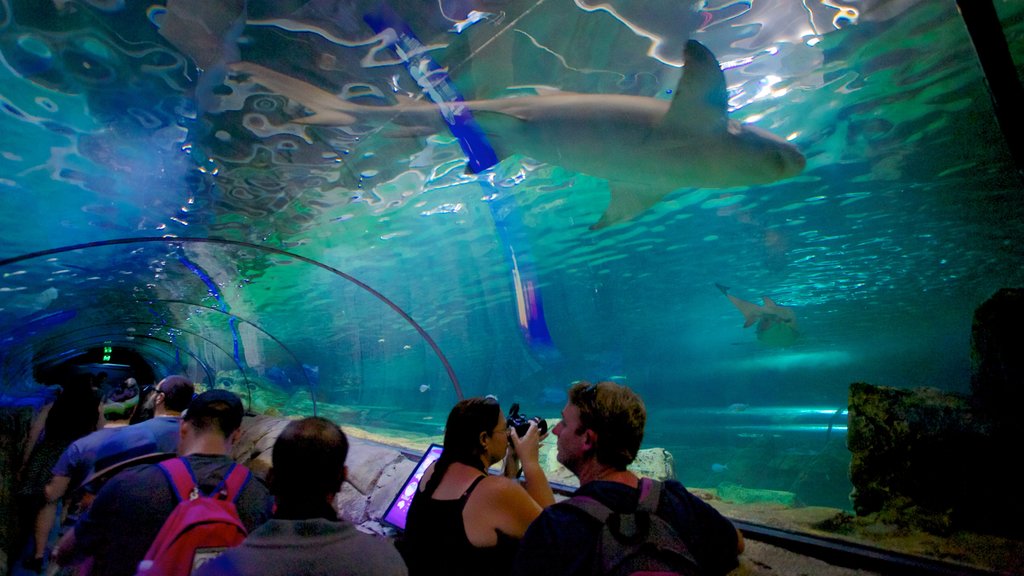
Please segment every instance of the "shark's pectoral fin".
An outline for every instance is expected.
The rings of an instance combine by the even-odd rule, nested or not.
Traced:
[[[684,51],[685,68],[668,111],[662,121],[660,131],[682,131],[699,133],[725,129],[727,122],[727,104],[728,100],[724,75],[716,58],[709,50],[697,41],[689,40]]]
[[[620,222],[629,220],[652,206],[662,199],[668,193],[665,191],[653,190],[648,186],[624,182],[610,182],[611,198],[609,205],[599,221],[590,227],[591,230],[599,230]]]

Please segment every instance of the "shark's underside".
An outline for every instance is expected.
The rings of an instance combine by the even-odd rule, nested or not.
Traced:
[[[716,58],[702,44],[690,40],[685,51],[686,68],[671,102],[642,96],[553,92],[529,96],[460,102],[444,105],[468,107],[500,159],[516,153],[547,163],[608,180],[612,199],[602,218],[593,228],[600,228],[635,217],[673,191],[683,188],[720,188],[763,184],[794,176],[804,169],[805,159],[795,145],[754,127],[727,118],[725,80]],[[305,82],[246,61],[232,65],[235,70],[249,74],[254,81],[303,105],[315,114],[294,120],[299,123],[332,126],[369,122],[389,123],[406,128],[405,133],[439,132],[445,130],[438,104],[409,100],[386,106],[361,105],[340,98]]]

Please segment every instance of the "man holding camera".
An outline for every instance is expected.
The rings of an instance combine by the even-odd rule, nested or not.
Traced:
[[[557,437],[558,461],[579,478],[580,486],[571,501],[585,500],[584,505],[562,502],[546,508],[525,533],[512,566],[512,576],[564,576],[600,574],[612,559],[600,557],[598,545],[606,533],[611,516],[635,518],[637,513],[650,514],[651,522],[668,524],[662,532],[671,545],[679,544],[679,558],[688,564],[683,573],[725,574],[737,566],[737,556],[744,548],[742,535],[730,522],[705,502],[689,492],[676,480],[653,484],[649,479],[642,480],[626,469],[639,452],[646,420],[646,409],[641,399],[631,389],[612,382],[578,382],[571,387],[568,402],[562,412],[562,419],[552,430]],[[597,508],[611,513],[603,522],[587,510]],[[654,513],[638,508],[640,501],[651,503]],[[648,499],[646,494],[659,495]]]

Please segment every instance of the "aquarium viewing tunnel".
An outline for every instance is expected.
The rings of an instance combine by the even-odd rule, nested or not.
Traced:
[[[758,537],[814,542],[854,566],[883,554],[912,571],[1024,573],[1024,537],[1017,523],[993,520],[1000,510],[1024,510],[1008,478],[1013,453],[982,460],[993,446],[1019,450],[1020,427],[979,406],[978,311],[1004,294],[994,315],[1020,328],[1024,265],[1024,3],[1013,0],[767,0],[678,2],[674,0],[286,0],[0,0],[0,405],[5,410],[41,408],[64,383],[100,372],[149,384],[173,373],[239,394],[253,415],[330,417],[349,433],[415,451],[440,440],[448,411],[460,398],[488,395],[554,423],[574,381],[615,381],[639,392],[649,410],[643,448],[665,449],[672,473]],[[885,463],[879,437],[887,424],[942,446],[948,468]],[[863,475],[901,485],[902,503],[867,498],[884,492]],[[949,502],[920,487],[952,470]],[[1019,365],[1002,390],[1021,400]]]

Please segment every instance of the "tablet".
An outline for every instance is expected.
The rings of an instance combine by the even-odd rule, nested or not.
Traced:
[[[436,443],[429,446],[386,510],[381,521],[403,531],[405,528],[408,509],[417,491],[419,483],[426,469],[441,456],[443,447]]]

